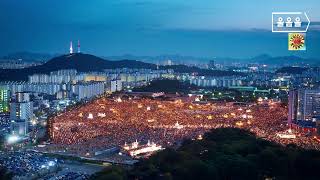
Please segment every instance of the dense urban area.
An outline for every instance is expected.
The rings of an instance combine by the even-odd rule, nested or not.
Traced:
[[[32,68],[41,66],[49,71],[41,73],[22,73],[19,81],[1,79],[0,85],[1,142],[0,162],[2,176],[6,179],[89,179],[109,178],[124,179],[158,179],[167,178],[214,177],[218,179],[229,179],[286,178],[298,179],[308,174],[309,179],[316,178],[315,173],[306,167],[318,167],[319,162],[320,138],[319,134],[320,120],[320,92],[319,85],[320,71],[318,67],[305,65],[297,67],[255,63],[241,64],[233,63],[225,64],[213,59],[204,64],[177,64],[172,60],[164,60],[157,64],[152,64],[135,61],[127,61],[125,65],[118,61],[113,61],[113,69],[94,70],[95,66],[84,68],[80,66],[94,59],[97,64],[103,64],[105,60],[91,55],[70,52],[70,54],[57,57],[41,64],[22,65],[13,61],[10,65],[16,73],[23,72],[32,72]],[[301,166],[307,159],[311,163],[303,166],[306,172],[294,172]],[[291,164],[284,167],[279,165],[290,160]],[[174,166],[164,165],[163,161],[173,162]],[[6,73],[11,73],[6,61]],[[191,171],[187,170],[189,166],[195,167]],[[50,67],[58,62],[60,66]],[[181,162],[187,158],[191,162]]]

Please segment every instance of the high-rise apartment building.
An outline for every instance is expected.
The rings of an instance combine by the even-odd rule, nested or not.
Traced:
[[[10,95],[10,91],[6,89],[0,89],[0,113],[5,113],[9,112],[9,107]]]
[[[288,123],[291,124],[293,120],[294,121],[299,120],[307,121],[316,119],[320,117],[320,89],[299,89],[295,90],[291,90],[289,93],[289,101],[288,105],[289,109],[288,118]]]

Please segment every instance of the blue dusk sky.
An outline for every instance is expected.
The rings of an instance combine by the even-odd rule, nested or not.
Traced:
[[[57,0],[53,1],[43,0],[0,0],[0,55],[5,55],[9,53],[24,51],[43,53],[67,53],[70,40],[76,41],[80,39],[83,52],[103,56],[112,56],[125,54],[154,56],[166,54],[176,54],[188,56],[209,57],[227,57],[242,58],[265,54],[276,56],[298,55],[299,56],[320,58],[320,0],[314,0],[192,0]],[[288,51],[287,34],[271,33],[271,15],[272,11],[306,11],[312,23],[307,34],[307,51],[292,52]]]

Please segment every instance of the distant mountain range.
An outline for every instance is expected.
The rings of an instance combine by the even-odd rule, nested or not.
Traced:
[[[252,63],[256,63],[270,65],[284,66],[303,65],[319,65],[320,63],[320,59],[308,58],[304,58],[296,56],[284,56],[274,57],[264,54],[251,58],[240,59],[232,58],[216,58],[217,62],[222,62],[227,64],[231,62],[236,63],[247,63],[245,64]]]
[[[64,55],[56,57],[41,65],[23,69],[6,69],[0,70],[0,81],[26,81],[29,75],[36,74],[46,74],[55,71],[63,69],[75,69],[80,72],[85,72],[102,71],[105,69],[126,68],[149,69],[156,69],[157,65],[134,60],[127,60],[113,61],[107,60],[88,54],[77,53],[73,54]],[[241,73],[231,71],[227,71],[211,70],[201,69],[197,67],[191,67],[183,65],[178,65],[174,66],[160,66],[159,69],[173,69],[177,72],[184,73],[189,73],[194,72],[200,75],[224,76],[241,75],[243,74]]]
[[[150,56],[138,56],[127,54],[126,55],[118,56],[107,56],[104,58],[112,60],[131,59],[138,59],[141,61],[156,64],[162,64],[164,61],[171,60],[175,63],[173,64],[191,64],[206,63],[210,60],[214,59],[215,58],[201,57],[188,56],[174,55],[168,55]]]
[[[233,63],[246,63],[244,64],[252,63],[256,63],[270,65],[280,65],[284,66],[301,65],[307,65],[305,64],[314,65],[319,65],[320,63],[320,59],[310,58],[304,58],[296,56],[285,56],[273,57],[266,54],[261,55],[250,58],[238,58],[218,57],[214,57],[210,58],[206,57],[200,57],[187,56],[173,55],[149,56],[136,56],[132,55],[114,56],[109,56],[108,59],[112,59],[116,60],[123,59],[138,59],[145,62],[151,62],[157,64],[158,64],[166,60],[172,60],[174,64],[192,64],[207,63],[211,60],[213,60],[217,63],[220,63],[226,65],[230,65]]]
[[[17,52],[15,53],[11,53],[0,58],[0,59],[7,60],[21,60],[25,62],[45,62],[53,58],[54,57],[59,56],[59,54],[50,54],[40,53],[22,52]]]
[[[202,63],[207,63],[211,60],[215,60],[217,64],[220,63],[225,65],[229,65],[233,63],[256,63],[270,65],[280,65],[284,66],[301,65],[307,65],[305,64],[314,65],[320,65],[320,59],[312,58],[304,58],[296,56],[284,56],[274,57],[264,54],[255,57],[249,58],[239,58],[217,57],[202,57],[186,56],[182,56],[178,54],[174,55],[145,56],[138,56],[127,54],[120,56],[106,56],[101,58],[106,59],[113,61],[117,61],[125,59],[136,59],[143,62],[157,64],[163,64],[164,61],[168,60],[172,60],[174,64],[185,64],[192,65]],[[50,54],[40,53],[20,52],[12,53],[2,57],[0,59],[13,60],[21,59],[23,61],[29,62],[36,61],[40,61],[45,62],[55,57],[61,56],[61,54]]]

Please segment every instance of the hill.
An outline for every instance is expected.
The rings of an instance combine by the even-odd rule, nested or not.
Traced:
[[[254,62],[257,62],[269,65],[281,65],[285,66],[302,65],[319,65],[320,61],[319,59],[311,58],[304,58],[296,56],[287,56],[277,57],[273,57],[266,55],[263,55],[252,58],[253,63]]]
[[[0,81],[26,81],[28,76],[34,74],[47,74],[53,71],[64,69],[75,69],[80,72],[104,71],[104,69],[125,68],[146,68],[155,69],[156,65],[151,64],[137,61],[133,60],[109,61],[92,55],[79,53],[80,54],[64,55],[56,57],[41,65],[23,69],[8,69],[0,70]]]
[[[102,71],[105,69],[126,68],[142,69],[156,69],[157,67],[155,64],[147,63],[134,60],[129,60],[111,61],[103,59],[99,57],[87,54],[78,53],[76,54],[72,54],[64,55],[56,57],[41,65],[23,69],[8,69],[0,70],[0,81],[27,81],[28,75],[37,74],[47,74],[53,71],[64,69],[75,69],[80,72]],[[232,75],[240,75],[240,73],[229,71],[217,71],[205,70],[195,67],[190,67],[183,65],[177,66],[161,66],[160,69],[174,69],[175,71],[183,73],[196,72],[200,74],[213,75],[221,76],[223,75],[227,76]]]
[[[219,179],[223,180],[230,179],[252,180],[261,179],[294,179],[292,180],[305,179],[314,180],[320,178],[317,171],[320,167],[320,151],[301,149],[293,145],[289,145],[286,147],[258,138],[250,132],[242,129],[225,128],[216,129],[204,135],[203,140],[185,140],[180,148],[176,150],[172,149],[167,149],[155,154],[148,159],[143,160],[134,166],[132,169],[126,170],[120,167],[114,166],[107,167],[104,171],[98,173],[91,178],[96,180],[105,179],[141,179],[139,180],[152,179],[156,180],[165,179],[179,179],[183,180],[194,179]]]
[[[55,71],[61,69],[75,69],[80,72],[101,71],[105,69],[124,68],[146,68],[155,69],[157,65],[142,62],[133,60],[127,60],[113,61],[105,60],[96,56],[91,55],[87,54],[77,53],[78,54],[66,55],[60,56],[52,59],[46,63],[36,69],[41,69],[46,72]]]

